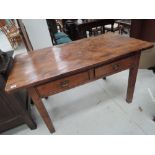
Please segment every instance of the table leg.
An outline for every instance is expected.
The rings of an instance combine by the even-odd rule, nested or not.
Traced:
[[[30,96],[31,96],[33,101],[37,108],[39,112],[47,127],[51,133],[55,132],[55,130],[52,122],[46,109],[42,101],[35,88],[29,88],[28,91]]]
[[[140,54],[141,53],[139,53],[136,58],[135,63],[135,65],[129,69],[129,73],[128,84],[127,92],[126,101],[129,103],[133,102],[132,101],[135,87],[136,79],[138,71],[139,64]]]
[[[103,77],[103,80],[106,80],[106,77]]]

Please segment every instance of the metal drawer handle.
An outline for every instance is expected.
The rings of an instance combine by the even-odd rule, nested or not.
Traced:
[[[60,86],[61,88],[65,88],[69,86],[69,80],[65,80],[65,81],[60,82]]]
[[[115,70],[119,69],[119,64],[116,64],[112,65],[113,69]]]

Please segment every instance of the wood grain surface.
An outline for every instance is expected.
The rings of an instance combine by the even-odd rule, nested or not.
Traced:
[[[143,50],[153,47],[153,43],[148,42],[127,37],[110,33],[105,34],[100,36],[83,39],[66,44],[61,45],[47,48],[28,53],[20,54],[15,57],[14,62],[13,68],[8,78],[5,90],[8,92],[14,91],[20,88],[28,88],[45,82],[51,80],[55,80],[61,77],[69,75],[83,71],[111,61],[129,54]]]

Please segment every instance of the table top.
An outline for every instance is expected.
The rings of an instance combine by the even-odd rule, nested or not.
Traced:
[[[14,63],[13,68],[8,78],[5,90],[9,92],[16,90],[20,88],[26,88],[51,80],[74,73],[82,71],[113,60],[122,56],[135,52],[153,47],[153,43],[148,42],[136,39],[110,33],[105,34],[100,36],[87,38],[71,42],[71,43],[46,48],[27,53],[16,55],[14,59]]]
[[[85,32],[88,28],[88,30],[94,27],[103,26],[111,24],[114,24],[115,20],[113,19],[93,19],[95,20],[82,21],[84,22],[80,23],[75,22],[77,29],[80,31],[84,30]]]
[[[77,23],[79,22],[75,21],[75,24],[79,26],[82,25],[89,25],[95,23],[101,23],[99,24],[104,23],[102,24],[106,23],[105,24],[109,23],[113,23],[116,21],[113,19],[88,19],[83,21],[82,19],[82,23]]]

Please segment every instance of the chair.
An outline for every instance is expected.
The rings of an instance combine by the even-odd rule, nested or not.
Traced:
[[[52,41],[53,45],[63,44],[64,43],[68,43],[72,41],[68,36],[68,35],[63,32],[58,32],[57,26],[58,27],[59,26],[59,31],[63,29],[61,27],[60,29],[60,25],[57,24],[56,20],[52,19],[47,19],[47,22],[48,26]]]
[[[109,24],[104,26],[104,27],[107,32],[111,31],[112,32],[118,31],[119,29],[119,24],[117,23],[113,23],[115,24]]]
[[[73,40],[77,40],[78,39],[77,35],[78,37],[78,34],[75,22],[73,21],[75,20],[68,20],[66,21],[65,22],[64,27],[64,31],[68,34],[72,41]]]
[[[0,28],[6,25],[6,20],[4,19],[0,19]]]
[[[10,23],[5,25],[0,28],[3,33],[5,34],[9,41],[13,49],[17,48],[18,44],[20,43],[22,39],[21,38],[20,33],[18,28],[12,20],[8,20],[10,21]]]
[[[119,27],[119,34],[128,34],[129,36],[131,24],[131,20],[129,19],[120,19],[122,20],[117,20],[116,23],[118,23]]]
[[[77,38],[80,39],[87,37],[88,32],[89,33],[89,37],[98,35],[103,34],[105,33],[105,29],[104,26],[110,24],[114,24],[115,20],[113,19],[84,19],[81,21],[83,21],[82,23],[78,23],[77,19],[75,22],[74,20],[74,22],[76,26],[77,34]]]

